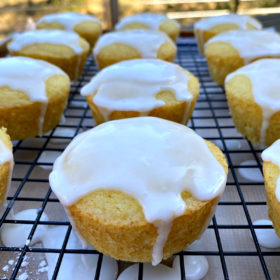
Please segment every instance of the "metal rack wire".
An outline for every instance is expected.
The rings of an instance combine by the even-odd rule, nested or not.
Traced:
[[[253,220],[267,217],[267,213],[263,183],[260,156],[261,151],[256,149],[236,131],[229,113],[223,88],[213,83],[209,75],[206,61],[199,54],[194,40],[180,38],[178,45],[178,54],[175,62],[187,69],[199,78],[201,86],[201,92],[193,116],[188,125],[207,139],[216,143],[224,152],[229,164],[229,176],[226,190],[220,201],[215,215],[210,225],[203,236],[201,245],[194,250],[178,253],[180,259],[181,279],[185,279],[184,255],[201,255],[206,256],[210,264],[210,269],[205,279],[278,279],[280,272],[279,264],[280,256],[280,250],[264,249],[259,245],[255,230],[259,228],[272,228],[268,226],[253,226]],[[56,264],[51,278],[56,280],[64,255],[69,254],[94,254],[98,256],[97,267],[92,279],[98,279],[103,265],[103,255],[92,249],[72,249],[67,247],[72,228],[65,216],[53,217],[48,222],[41,219],[43,212],[49,213],[50,218],[53,211],[63,211],[48,185],[48,177],[49,171],[40,167],[51,168],[52,163],[41,159],[44,152],[57,153],[62,152],[72,138],[82,131],[91,128],[94,124],[90,111],[84,98],[79,95],[80,88],[98,71],[91,56],[86,64],[84,72],[80,80],[72,84],[70,97],[65,112],[65,119],[51,132],[43,136],[14,143],[15,168],[12,183],[12,187],[8,197],[8,204],[0,218],[0,229],[6,224],[31,224],[31,229],[28,237],[30,241],[40,226],[47,225],[65,228],[64,240],[59,248],[45,248],[27,243],[22,247],[6,247],[0,242],[0,265],[12,257],[16,257],[15,263],[9,272],[0,271],[0,279],[16,279],[24,268],[23,263],[26,255],[32,255],[35,259],[43,254],[55,254],[57,258]],[[37,217],[33,220],[15,220],[10,213],[14,210],[34,208],[38,208]],[[246,172],[254,171],[258,180],[253,181],[242,177],[241,169]],[[139,263],[139,270],[138,279],[143,279],[143,265]],[[47,274],[43,274],[32,279],[47,279]],[[243,164],[244,160],[250,160],[249,164]],[[40,185],[40,192],[35,191]],[[64,134],[65,129],[69,134]]]

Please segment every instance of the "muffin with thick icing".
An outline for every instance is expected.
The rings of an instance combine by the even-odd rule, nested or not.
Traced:
[[[62,70],[55,66],[44,61],[25,57],[12,57],[0,59],[0,127],[6,127],[8,133],[14,141],[42,134],[54,128],[59,122],[67,102],[70,89],[70,81],[68,77]]]
[[[100,20],[93,16],[86,14],[81,14],[73,12],[65,12],[61,13],[49,14],[44,16],[37,22],[36,27],[38,29],[58,29],[70,31],[73,31],[77,33],[89,43],[92,49],[102,32],[102,26]]]
[[[95,45],[94,52],[95,59],[100,69],[101,69],[115,63],[125,60],[141,58],[156,58],[168,61],[173,61],[176,55],[176,46],[170,38],[163,32],[152,30],[140,30],[129,30],[107,33],[101,36]]]
[[[36,30],[34,31],[30,31],[14,36],[12,40],[8,45],[9,53],[14,56],[25,56],[45,60],[59,67],[67,73],[71,80],[77,80],[80,76],[82,74],[83,68],[89,52],[89,44],[75,32],[60,30]]]
[[[125,17],[115,26],[116,30],[140,29],[146,29],[157,30],[161,31],[165,33],[174,41],[176,41],[179,34],[180,28],[180,26],[178,22],[174,20],[167,17],[166,15],[150,13],[144,13],[140,14],[137,14]]]
[[[194,24],[194,31],[198,45],[200,53],[203,54],[204,52],[204,45],[208,40],[217,35],[223,32],[239,29],[242,30],[258,29],[262,29],[261,23],[254,18],[247,15],[230,14],[228,15],[217,16],[205,18],[200,20]]]
[[[199,237],[208,225],[214,213],[216,205],[225,187],[227,170],[227,163],[221,151],[213,144],[206,141],[189,128],[179,124],[158,118],[150,117],[140,117],[107,122],[77,136],[54,163],[54,167],[49,179],[52,189],[66,209],[74,226],[82,237],[98,250],[111,257],[123,260],[137,262],[152,262],[156,265],[162,260],[183,249]]]
[[[12,147],[13,149],[12,144],[9,136],[6,132],[6,128],[0,128],[0,205],[4,202],[7,193],[9,189],[14,162],[13,160]]]
[[[94,117],[98,124],[111,120],[149,115],[163,118],[184,124],[186,124],[191,116],[197,99],[199,94],[199,83],[197,78],[187,71],[175,64],[156,59],[134,59],[120,62],[105,68],[101,71],[85,86],[81,89],[81,94],[86,97]]]
[[[280,83],[280,59],[261,59],[243,67],[232,73],[226,77],[225,84],[226,94],[230,111],[232,115],[234,123],[238,131],[240,132],[254,144],[259,144],[262,146],[269,146],[276,140],[280,138],[280,97],[279,93]]]
[[[262,153],[263,165],[263,169],[265,185],[266,194],[268,209],[269,218],[272,220],[276,233],[280,238],[280,176],[280,140],[278,140],[275,142]]]
[[[205,45],[205,55],[207,60],[210,73],[214,81],[220,85],[224,84],[225,77],[230,73],[245,65],[262,58],[280,58],[280,35],[275,32],[256,30],[235,30],[222,33],[210,39]]]

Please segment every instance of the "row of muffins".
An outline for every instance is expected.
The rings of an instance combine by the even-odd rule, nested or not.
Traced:
[[[50,179],[52,188],[71,215],[75,226],[83,237],[99,250],[110,256],[120,259],[134,261],[151,261],[155,264],[179,251],[196,239],[208,225],[225,185],[227,169],[226,161],[220,150],[212,144],[205,141],[188,128],[157,118],[130,118],[130,119],[107,123],[83,134],[73,141],[73,147],[77,142],[79,147],[67,149],[65,157],[62,155],[56,163]],[[123,118],[139,115],[148,115],[166,118],[185,124],[190,117],[199,92],[199,84],[197,79],[187,71],[176,65],[155,59],[159,57],[172,61],[176,53],[176,48],[173,42],[161,33],[136,30],[133,44],[139,45],[144,52],[151,51],[154,59],[138,59],[121,62],[108,67],[101,71],[82,92],[88,99],[92,111],[98,111],[96,118],[99,123],[116,118]],[[105,161],[104,168],[113,166],[111,160],[117,162],[126,154],[131,162],[131,155],[138,150],[142,155],[134,155],[132,163],[124,161],[122,172],[128,172],[135,175],[134,180],[138,180],[142,185],[139,175],[149,182],[149,193],[135,192],[135,196],[149,197],[154,192],[153,200],[157,201],[157,195],[166,196],[165,203],[152,203],[143,214],[139,202],[130,199],[131,192],[127,191],[121,194],[116,190],[104,190],[92,193],[92,184],[89,189],[86,183],[87,175],[81,176],[77,174],[78,178],[84,178],[85,181],[80,181],[81,193],[76,191],[74,173],[72,169],[85,171],[94,164],[90,160],[99,158]],[[176,178],[163,177],[164,185],[172,183],[171,189],[166,193],[167,188],[154,183],[162,181],[163,170],[169,171],[169,167],[183,165],[183,169],[194,161],[199,162],[181,179],[180,188],[189,188],[183,194],[183,199],[178,199],[182,190],[172,190],[181,175],[174,169]],[[129,48],[125,48],[122,55],[123,45],[112,42],[116,54],[121,54],[118,60],[106,62],[107,56],[102,57],[105,61],[104,65],[115,63],[119,60],[143,57],[143,53],[131,56]],[[126,101],[135,108],[127,112],[127,105],[123,109],[122,102],[109,102],[117,96],[112,94],[117,88],[120,92],[116,99],[123,100],[129,93],[133,93],[132,99]],[[198,175],[209,171],[209,167],[213,168],[213,179],[209,178],[202,183]],[[204,153],[204,157],[196,156],[192,149],[184,149],[187,142],[189,146],[196,145],[199,150]],[[109,204],[118,209],[108,223],[106,215]],[[95,141],[89,140],[99,136],[99,132],[110,131],[105,138],[101,138],[96,150]],[[133,210],[130,216],[128,207],[121,211],[118,206],[119,201],[138,212],[136,221]],[[74,201],[67,205],[68,197],[74,184]],[[170,205],[169,212],[164,210],[171,196],[177,203]],[[119,177],[119,168],[110,168],[111,176]],[[145,166],[139,169],[139,174],[133,170],[136,163]],[[130,92],[121,91],[118,87],[123,82],[123,88],[130,88]],[[129,32],[124,31],[121,35],[130,41]],[[147,175],[147,161],[154,166]],[[60,189],[68,182],[72,182],[64,195],[65,188]],[[102,208],[105,212],[101,220],[97,219]],[[92,208],[92,203],[96,205],[100,200],[102,205]],[[79,157],[71,154],[73,150],[78,151]],[[112,146],[113,150],[109,155],[105,153]],[[126,135],[129,144],[122,143]],[[148,92],[144,98],[140,90]],[[185,184],[188,177],[193,184]],[[81,139],[89,144],[80,145]],[[111,138],[117,140],[112,142],[117,146],[111,145]],[[119,84],[113,83],[117,76]],[[121,134],[111,133],[114,129]],[[156,156],[157,150],[163,157]],[[141,134],[145,141],[139,141]],[[107,95],[102,97],[102,89]],[[145,44],[147,37],[152,39]],[[165,41],[158,42],[161,36]],[[81,156],[87,154],[87,160]],[[66,180],[62,185],[61,178]],[[57,172],[61,167],[63,172]],[[87,224],[91,224],[90,231]],[[16,58],[26,61],[28,59]],[[160,169],[157,174],[156,167]],[[125,221],[124,216],[128,217]]]
[[[280,132],[279,127],[280,121],[278,112],[280,108],[278,104],[277,91],[279,75],[280,39],[280,35],[276,32],[261,30],[262,26],[258,21],[249,16],[232,14],[233,15],[222,16],[204,19],[196,23],[194,27],[198,43],[200,46],[201,52],[205,54],[212,79],[220,85],[224,84],[229,106],[236,128],[240,132],[254,144],[259,144],[263,147],[271,145],[276,140],[280,137]]]
[[[224,85],[230,111],[236,128],[240,132],[254,144],[260,145],[262,148],[269,146],[262,154],[264,176],[269,216],[278,235],[280,238],[280,164],[279,160],[280,154],[280,103],[279,99],[280,59],[280,35],[275,32],[261,30],[262,26],[258,21],[251,17],[242,15],[232,15],[222,16],[204,19],[196,23],[194,27],[197,40],[201,54],[205,54],[208,63],[209,71],[214,81],[220,85]]]
[[[28,31],[21,34],[16,34],[8,45],[8,50],[11,55],[26,56],[45,60],[56,65],[66,72],[72,80],[77,80],[80,76],[84,67],[85,61],[87,56],[93,47],[96,60],[100,68],[122,60],[125,56],[131,59],[144,57],[155,58],[160,58],[166,60],[173,61],[176,54],[176,47],[171,39],[176,40],[179,32],[179,25],[174,21],[162,15],[156,15],[142,14],[140,17],[144,23],[140,25],[142,29],[130,30],[137,28],[139,24],[137,16],[132,21],[137,23],[132,25],[131,17],[124,19],[117,27],[117,31],[108,33],[104,35],[98,40],[102,30],[100,21],[92,16],[73,13],[61,13],[48,15],[39,20],[36,26],[37,30]]]
[[[93,47],[101,33],[101,22],[92,16],[73,13],[62,13],[44,16],[37,24],[37,30],[15,35],[8,47],[10,54],[18,57],[1,59],[0,64],[2,78],[0,95],[1,99],[0,125],[8,129],[8,133],[12,140],[19,140],[45,133],[54,128],[59,121],[66,105],[70,87],[70,82],[67,73],[73,81],[80,76],[89,50],[89,46]],[[160,15],[155,18],[148,15],[143,15],[145,21],[151,28],[166,31],[174,40],[178,35],[178,24],[174,23],[166,17]],[[135,32],[144,42],[146,34],[148,42],[159,38],[168,41],[173,48],[174,45],[166,35],[161,32]],[[126,32],[129,41],[135,37],[134,32]],[[174,58],[176,51],[174,46],[171,56],[167,54],[169,61]],[[120,33],[116,32],[111,34],[116,40],[120,37]],[[128,26],[119,26],[119,29],[132,28]],[[66,72],[61,71],[59,67]]]
[[[116,255],[121,253],[120,252],[110,253],[110,251],[116,251],[118,248],[119,243],[110,244],[106,244],[104,236],[102,236],[102,239],[99,235],[105,234],[103,233],[105,232],[109,233],[110,237],[112,238],[112,235],[116,234],[116,232],[112,231],[112,225],[108,227],[110,228],[105,227],[104,229],[104,224],[97,223],[96,222],[95,220],[92,224],[92,229],[94,230],[94,234],[92,235],[88,234],[87,233],[85,237],[85,233],[88,229],[88,227],[82,228],[84,227],[84,223],[86,223],[83,216],[77,218],[77,216],[76,215],[76,220],[80,220],[81,222],[82,223],[78,224],[78,227],[83,234],[82,235],[92,242],[91,243],[95,245],[97,248],[109,255],[111,255],[114,257],[123,259],[131,260],[136,260],[134,261],[140,260],[149,261],[151,260],[150,253],[153,248],[152,248],[151,244],[153,244],[155,243],[156,235],[158,234],[152,234],[152,239],[148,247],[148,244],[147,247],[147,251],[143,250],[143,244],[140,242],[136,242],[139,244],[131,244],[134,246],[130,246],[130,250],[131,250],[130,254],[128,254],[126,250],[125,255]],[[124,62],[119,64],[103,70],[103,71],[99,73],[99,78],[104,80],[104,76],[107,80],[107,85],[111,86],[111,90],[110,88],[106,88],[110,94],[110,90],[112,91],[114,88],[114,84],[112,84],[112,80],[110,80],[111,75],[116,75],[116,73],[120,75],[119,78],[121,80],[125,77],[121,75],[122,73],[121,69],[122,70],[127,74],[128,69],[132,69],[131,74],[132,78],[134,74],[134,78],[138,76],[136,74],[140,72],[141,74],[141,66],[144,71],[145,71],[146,67],[145,64],[147,65],[151,64],[154,68],[152,72],[145,73],[148,81],[150,82],[154,82],[148,79],[153,72],[154,71],[159,71],[166,66],[168,71],[165,73],[169,75],[165,76],[163,75],[164,71],[159,73],[158,77],[162,77],[162,78],[161,82],[170,76],[170,71],[172,74],[171,67],[171,66],[168,66],[168,68],[164,62],[156,61],[144,60],[140,60],[138,61],[134,61],[135,63],[132,61],[128,62]],[[166,240],[167,248],[165,248],[164,257],[167,257],[174,252],[179,251],[188,243],[192,242],[193,240],[197,238],[197,236],[201,233],[201,229],[202,230],[200,226],[203,225],[204,228],[207,223],[206,221],[205,223],[205,219],[208,220],[211,216],[213,213],[213,208],[217,202],[217,196],[212,203],[208,204],[208,205],[206,208],[202,207],[204,214],[201,218],[204,221],[198,221],[195,223],[197,227],[195,231],[196,232],[194,236],[193,237],[191,233],[182,232],[182,235],[185,235],[189,237],[191,236],[190,240],[185,241],[187,240],[186,239],[182,237],[183,238],[179,241],[181,242],[174,242],[173,238],[178,238],[178,231],[177,233],[175,229],[176,228],[172,229],[175,233],[175,235],[171,234],[169,238],[168,236],[169,241],[167,242]],[[75,213],[79,213],[84,212],[88,213],[89,211],[88,209],[84,209],[85,204],[90,204],[93,202],[92,201],[89,196],[85,198],[82,199],[85,200],[84,203],[80,203],[80,201],[71,206],[70,210],[71,212],[73,217],[75,218]],[[179,129],[178,128],[173,125],[165,123],[164,121],[154,120],[150,119],[149,121],[143,119],[137,121],[138,126],[141,128],[141,126],[148,127],[152,128],[152,127],[154,124],[152,123],[160,122],[160,127],[161,126],[164,125],[168,126],[171,130],[175,129]],[[131,126],[133,127],[136,123],[136,121],[132,119],[131,121],[120,122],[116,122],[113,124],[106,124],[106,126],[102,126],[103,131],[104,130],[109,129],[107,128],[111,126],[119,128],[118,127],[123,129],[126,126],[131,128]],[[220,158],[220,163],[225,169],[226,171],[226,164],[224,159],[222,155],[218,153],[222,153],[214,150],[216,148],[212,147],[211,152],[218,158]],[[93,100],[94,95],[95,97],[98,96],[94,89],[96,88],[94,86],[87,91],[87,88],[84,89],[84,94],[89,94],[90,98],[90,100]],[[103,117],[100,122],[110,119],[110,117],[106,119],[107,118],[103,116],[108,116],[108,106],[104,111],[104,103],[100,103],[100,98],[99,98],[99,108],[101,108],[103,107],[103,112],[107,110],[107,111],[105,114],[101,114]],[[173,67],[174,67],[174,77],[179,76],[181,75],[183,71],[179,67],[172,66]],[[194,203],[193,198],[189,194],[186,194],[186,200],[184,201],[188,201],[188,203],[192,202],[192,204]],[[170,85],[171,84],[175,83],[176,85],[176,79],[174,80],[170,79],[170,84],[169,85],[168,82],[166,88],[168,93],[169,90],[170,92]],[[139,251],[142,251],[144,255],[139,257],[138,255],[134,256],[134,259],[131,255],[132,255],[133,255],[133,251],[137,251],[139,254]],[[165,99],[171,99],[172,101],[172,97],[170,97],[170,93],[164,94],[162,94],[163,101]],[[191,229],[189,223],[188,225],[187,220],[184,225],[185,225],[187,229],[190,229],[190,231],[193,231],[193,229]],[[177,229],[182,227],[182,221],[181,224],[174,223],[174,227],[177,227]],[[100,200],[100,196],[97,196],[93,200],[96,204],[99,198]],[[126,237],[128,238],[123,238],[124,242],[125,243],[121,246],[125,245],[125,244],[129,238],[129,236]],[[98,242],[95,240],[90,240],[98,237],[101,240]],[[67,151],[67,152],[64,157],[66,157],[67,153],[69,153],[67,157],[71,157],[71,153],[68,152],[70,151]],[[52,183],[52,186],[54,190],[57,190],[56,186],[55,188],[55,183]],[[60,197],[64,195],[58,193],[58,198],[59,196],[62,201],[64,200]],[[95,106],[92,106],[97,104],[92,104],[91,108],[93,112],[94,111],[94,107]],[[185,213],[186,217],[184,218],[187,219],[187,216],[190,221],[189,212],[188,215]],[[186,74],[185,75],[185,79],[186,79],[186,76],[194,78],[193,76]],[[98,78],[95,79],[96,83],[95,86],[99,85],[98,84]],[[180,96],[180,92],[177,92],[176,96],[177,98]],[[109,199],[112,195],[112,193],[109,193],[107,199]],[[157,227],[153,227],[155,228],[148,230],[150,231],[155,231]],[[132,68],[135,66],[137,68],[133,69],[136,71],[134,73]],[[104,139],[102,139],[106,144],[108,140]],[[121,108],[117,107],[119,108],[113,108],[116,112],[116,109],[120,109],[121,112]],[[138,131],[131,131],[135,133],[134,134],[138,135],[137,132]],[[209,214],[206,214],[205,210],[208,209],[207,211],[209,211]],[[132,84],[136,83],[135,82],[135,80],[132,79]],[[187,81],[182,79],[184,82],[186,88],[186,83]],[[109,134],[109,138],[115,136],[110,134]],[[143,230],[147,232],[147,228],[144,227]],[[104,200],[104,192],[101,196]],[[148,236],[146,236],[145,240],[149,240]],[[126,258],[127,255],[130,255],[130,259],[129,257],[129,259]],[[111,110],[110,114],[110,116],[112,112],[112,108],[110,108],[109,111]],[[200,209],[196,211],[200,212],[201,211],[200,207],[197,208]],[[108,104],[108,100],[106,101],[105,99],[105,104]],[[182,118],[181,117],[179,122],[182,122]],[[184,131],[182,131],[182,134],[187,133]],[[135,227],[135,232],[138,228],[139,231],[139,228]],[[201,148],[202,150],[202,146],[197,147],[200,149]],[[93,164],[90,162],[89,166],[91,166]],[[126,198],[121,197],[120,200],[124,199]],[[148,155],[144,154],[143,153],[143,157]],[[221,195],[221,191],[220,191],[218,196]],[[183,219],[183,216],[178,217],[182,219]],[[178,108],[174,110],[178,112]],[[199,216],[195,216],[195,217],[199,217],[201,214],[198,214]],[[98,227],[93,225],[96,223]],[[106,243],[110,243],[108,239]],[[157,64],[160,67],[156,68]],[[184,121],[186,121],[186,118],[183,118]],[[202,141],[197,139],[198,143],[200,141]],[[141,220],[142,225],[143,224],[143,220]],[[108,245],[111,248],[109,249],[108,250]],[[190,84],[195,84],[195,82],[194,82]],[[125,117],[122,115],[121,113],[121,117]],[[157,126],[159,124],[155,124],[157,128]],[[194,215],[193,217],[192,215],[192,219],[194,219]],[[174,247],[175,245],[175,249],[170,247]],[[173,100],[174,98],[174,93],[173,95]],[[152,101],[154,102],[155,100],[153,99]],[[88,145],[87,147],[86,145],[86,151],[87,149]],[[68,150],[69,150],[71,151],[70,147]],[[120,221],[118,220],[117,222],[119,223]],[[123,224],[121,225],[124,227],[125,227]],[[151,226],[150,224],[146,226]],[[124,124],[125,124],[125,126],[121,125]],[[171,128],[172,125],[172,127],[174,126],[174,128]],[[191,144],[194,144],[192,141]],[[103,246],[102,243],[105,243]],[[140,97],[138,96],[136,95],[136,97]],[[94,101],[98,100],[98,97],[97,99]],[[186,107],[187,107],[186,103],[185,106]],[[186,111],[186,109],[182,111]],[[92,133],[88,133],[89,135]],[[161,99],[159,98],[158,98],[159,100]],[[126,135],[125,132],[124,135]],[[180,137],[181,136],[177,137],[180,138]],[[169,158],[168,158],[169,160],[171,159]],[[63,159],[59,160],[62,161],[62,160]],[[59,165],[58,162],[57,165]],[[68,174],[67,174],[68,176],[70,175]],[[55,181],[55,179],[52,180]],[[194,209],[191,210],[194,211]],[[124,215],[123,212],[122,215]],[[192,220],[193,222],[195,221],[193,220]],[[127,229],[128,231],[130,230],[128,229]],[[100,232],[99,233],[99,234],[96,233]],[[122,234],[124,233],[122,232],[121,232]],[[122,254],[124,253],[122,252],[121,252]],[[107,70],[110,69],[112,70]],[[120,69],[120,74],[119,72]],[[137,83],[137,78],[136,80]],[[180,91],[180,86],[179,89]],[[110,97],[109,100],[110,102]],[[100,109],[98,110],[101,111]],[[165,113],[164,116],[166,115]],[[101,131],[101,126],[100,129]],[[74,143],[73,146],[74,148]],[[148,258],[147,256],[148,254]]]
[[[41,59],[57,66],[66,72],[72,81],[77,79],[83,70],[85,61],[87,57],[89,49],[89,45],[80,35],[86,39],[93,45],[100,34],[100,23],[95,17],[73,13],[64,13],[44,16],[37,24],[37,29],[45,28],[47,29],[25,32],[14,37],[8,46],[11,55],[29,57],[28,59],[21,58],[5,59],[1,60],[2,68],[8,67],[10,69],[16,68],[18,73],[7,73],[2,76],[19,77],[25,70],[30,68],[29,79],[38,76],[41,68],[47,68],[51,77],[51,67],[45,63],[37,61],[32,61],[30,58]],[[113,32],[105,34],[101,37],[94,51],[96,60],[102,65],[108,65],[124,59],[147,57],[157,57],[157,51],[161,59],[173,60],[176,54],[176,47],[166,34],[155,30],[135,30],[131,31]],[[21,109],[25,111],[27,115],[35,110],[33,118],[25,117],[18,109],[14,114],[19,123],[25,124],[19,128],[9,117],[12,107],[18,105],[16,100],[9,105],[7,101],[3,101],[3,111],[0,125],[6,127],[13,140],[18,139],[22,139],[44,133],[51,129],[57,124],[59,119],[66,104],[67,96],[66,92],[69,91],[70,85],[69,81],[60,77],[60,81],[57,81],[57,92],[52,97],[57,100],[49,100],[48,91],[52,91],[53,85],[46,85],[45,93],[41,85],[40,93],[41,99],[44,94],[44,108],[41,108],[41,112],[45,117],[36,118],[39,108],[34,109],[27,106]],[[178,25],[164,16],[141,15],[146,23],[155,29],[166,29],[174,39],[178,36]],[[121,44],[122,40],[126,40],[128,43],[140,45],[141,54],[137,53],[134,58],[130,53],[129,45]],[[30,130],[25,128],[32,126],[32,122],[34,118],[43,123],[41,128],[37,132],[35,128]],[[45,81],[50,77],[36,77]],[[119,28],[126,29],[128,25],[120,26]],[[56,30],[63,27],[66,31]],[[29,98],[36,96],[29,93]],[[16,89],[15,85],[10,85],[11,88]],[[52,67],[54,76],[56,70]],[[79,35],[73,32],[74,31],[79,32]],[[35,98],[33,101],[40,101]],[[12,96],[11,91],[8,96]],[[38,103],[36,107],[41,107]],[[1,98],[6,99],[5,95]],[[55,30],[47,30],[52,28]],[[52,112],[48,111],[52,108]],[[51,118],[50,122],[47,118]]]

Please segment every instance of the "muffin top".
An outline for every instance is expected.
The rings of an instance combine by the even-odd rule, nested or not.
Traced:
[[[45,22],[50,23],[55,21],[60,23],[60,24],[64,26],[65,30],[71,31],[74,29],[75,25],[81,22],[86,21],[96,22],[100,24],[101,24],[100,20],[93,16],[87,14],[83,14],[72,12],[63,12],[65,13],[61,13],[49,14],[44,16],[36,23],[37,27],[40,23]]]
[[[35,30],[33,31],[28,31],[17,35],[13,37],[12,41],[8,45],[9,51],[19,51],[24,47],[29,45],[38,44],[44,44],[44,43],[65,45],[71,48],[75,53],[80,54],[84,51],[80,44],[80,38],[78,34],[74,32],[70,31],[58,30]]]
[[[244,75],[250,78],[252,86],[254,96],[255,100],[260,106],[269,110],[278,111],[280,108],[280,97],[279,93],[280,81],[279,79],[280,75],[280,59],[266,58],[268,59],[260,59],[238,69],[230,74],[226,77],[225,82],[228,83],[231,79],[237,75]]]
[[[54,167],[50,177],[50,183],[53,190],[64,205],[71,205],[87,194],[98,189],[115,189],[128,193],[140,201],[147,219],[149,221],[170,219],[173,215],[177,216],[184,213],[185,205],[180,195],[183,190],[187,190],[200,200],[210,200],[220,195],[224,189],[226,178],[225,171],[212,154],[204,140],[191,129],[173,122],[153,117],[141,117],[107,122],[77,136],[54,163]]]
[[[207,54],[207,47],[211,44],[215,42],[226,42],[231,44],[235,48],[239,51],[240,55],[244,60],[245,64],[247,64],[254,59],[258,57],[269,56],[280,56],[280,35],[275,32],[260,30],[234,30],[232,31],[225,32],[211,38],[205,45],[205,49]]]
[[[47,99],[45,85],[45,81],[50,77],[54,75],[62,75],[67,76],[61,69],[56,66],[45,61],[31,58],[27,57],[14,57],[4,58],[0,59],[0,87],[7,86],[13,90],[19,90],[25,93],[31,100],[36,101],[43,102],[47,102]]]
[[[97,42],[94,51],[95,56],[100,52],[102,48],[115,43],[121,43],[126,44],[133,47],[141,53],[143,57],[150,58],[157,58],[157,52],[159,48],[163,43],[168,42],[176,47],[172,40],[164,33],[159,31],[151,30],[141,30],[135,29],[133,30],[129,30],[114,32],[107,33],[101,36]]]
[[[173,22],[177,25],[179,26],[178,22],[174,20],[170,19],[165,15],[152,13],[141,13],[139,14],[135,14],[124,18],[115,26],[116,30],[119,30],[126,26],[128,24],[136,22],[143,23],[153,30],[158,30],[160,25],[166,20],[172,21]]]
[[[228,75],[225,80],[226,84],[233,78],[238,75],[245,75],[250,79],[255,102],[262,108],[263,119],[261,131],[260,143],[264,146],[266,132],[271,116],[276,112],[280,110],[280,97],[279,92],[280,82],[279,78],[280,76],[280,59],[261,59],[252,63],[240,68],[234,72]],[[238,91],[238,88],[234,89]]]
[[[40,60],[27,57],[14,57],[4,58],[0,59],[0,87],[7,87],[12,90],[19,91],[23,92],[30,100],[36,102],[40,102],[43,104],[41,112],[41,116],[39,122],[39,134],[42,134],[42,128],[47,105],[48,99],[46,92],[46,82],[49,77],[56,75],[64,75],[69,79],[67,75],[61,69],[56,66],[45,61]],[[20,98],[19,96],[16,100],[11,100],[7,98],[6,91],[3,91],[2,95],[0,94],[0,108],[6,108],[10,106],[15,102],[19,102]],[[11,103],[9,102],[14,101]]]
[[[166,103],[155,96],[162,91],[169,91],[173,92],[177,100],[184,101],[190,101],[193,97],[188,88],[189,77],[184,69],[175,64],[156,59],[136,59],[132,60],[123,61],[108,67],[99,72],[87,85],[82,88],[81,95],[85,96],[95,93],[93,100],[96,105],[100,107],[102,114],[107,121],[111,112],[115,110],[148,112],[157,107],[162,106]]]
[[[194,28],[197,29],[204,30],[208,30],[217,25],[230,23],[235,24],[241,29],[245,30],[248,29],[247,25],[249,24],[253,26],[256,29],[261,29],[262,27],[261,23],[257,20],[254,18],[247,15],[229,14],[230,15],[226,15],[211,17],[205,18],[200,20],[194,24]]]

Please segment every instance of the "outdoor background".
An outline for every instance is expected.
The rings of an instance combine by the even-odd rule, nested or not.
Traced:
[[[224,14],[237,10],[237,2],[239,2],[238,8],[238,12],[254,15],[263,15],[280,13],[280,0],[218,0],[214,1],[208,0],[136,0],[119,0],[118,10],[119,18],[130,14],[149,11],[167,14],[169,17],[177,19],[183,25],[189,25],[202,17]],[[38,20],[43,14],[53,13],[63,11],[74,11],[92,14],[98,17],[103,22],[103,26],[106,30],[112,27],[110,0],[19,0],[0,0],[0,40],[15,31],[22,31],[26,25]]]

